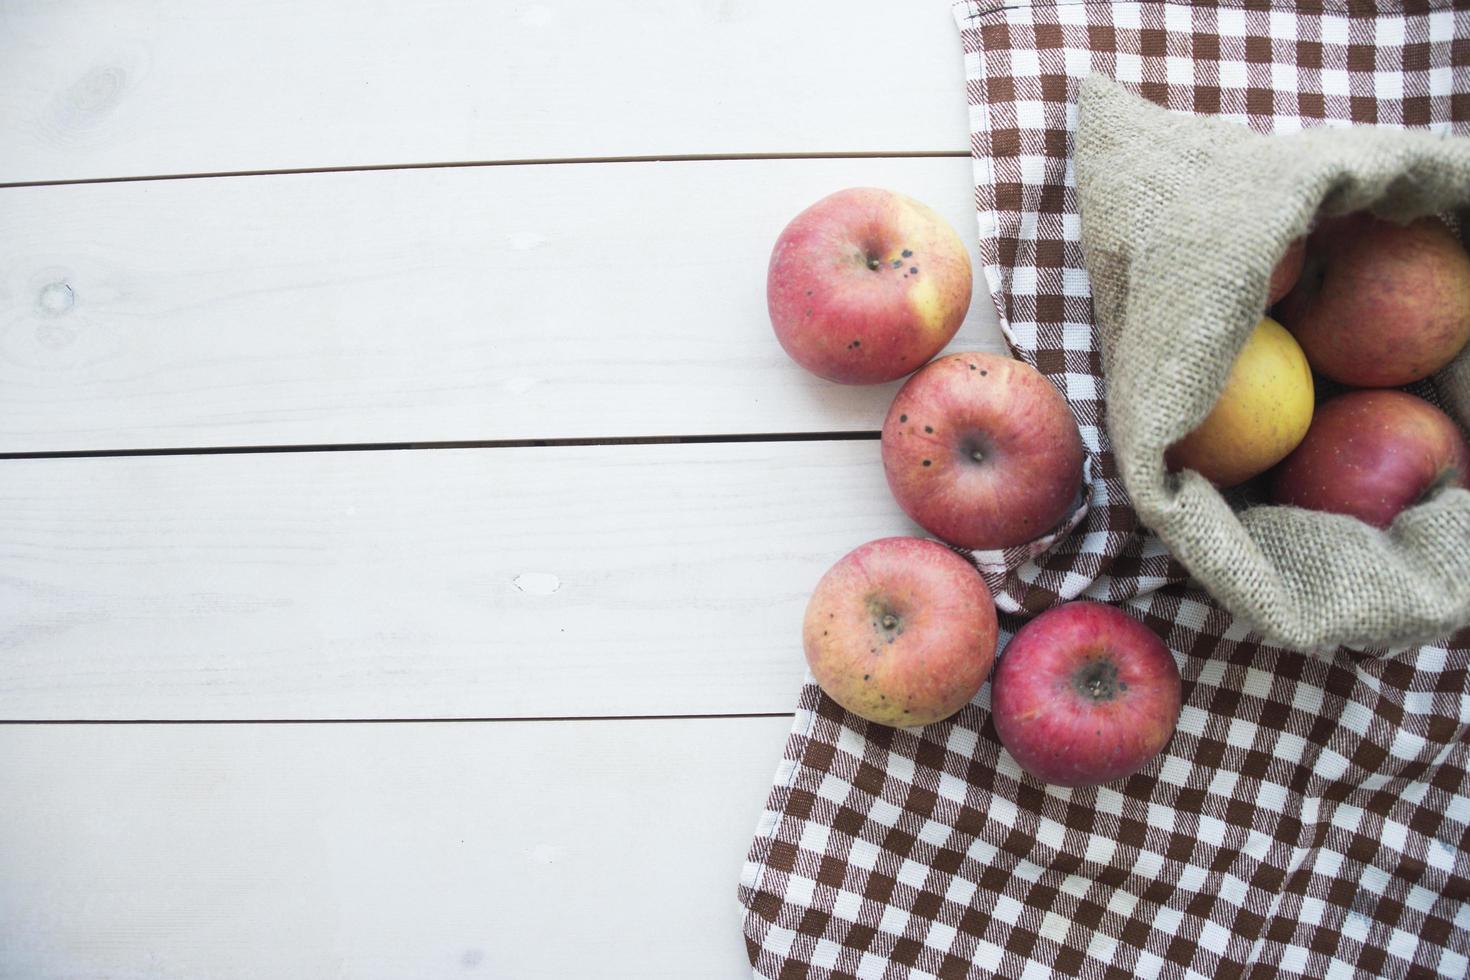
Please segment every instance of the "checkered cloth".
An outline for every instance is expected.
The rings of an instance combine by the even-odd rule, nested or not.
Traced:
[[[1079,82],[1097,71],[1172,109],[1231,118],[1263,132],[1355,124],[1426,127],[1455,135],[1470,132],[1470,10],[1424,4],[1069,2],[1006,5],[963,0],[954,6],[965,44],[984,270],[1011,346],[1067,393],[1091,455],[1086,505],[1055,549],[975,555],[1002,611],[1003,643],[1027,616],[1075,596],[1119,603],[1162,635],[1180,662],[1185,701],[1177,732],[1164,753],[1138,774],[1106,787],[1066,790],[1026,777],[999,745],[989,711],[989,686],[953,720],[910,731],[869,725],[805,684],[788,744],[740,880],[748,952],[758,978],[902,978],[1470,976],[1470,629],[1435,647],[1314,657],[1265,646],[1200,593],[1131,512],[1103,427],[1104,381],[1094,339],[1070,151]]]

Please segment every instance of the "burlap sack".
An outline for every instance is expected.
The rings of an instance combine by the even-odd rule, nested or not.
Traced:
[[[1084,250],[1109,387],[1108,428],[1127,490],[1139,515],[1214,598],[1272,643],[1299,649],[1399,646],[1432,641],[1470,622],[1470,491],[1452,488],[1433,494],[1382,531],[1349,517],[1235,500],[1236,509],[1199,473],[1168,474],[1163,451],[1204,419],[1218,396],[1233,360],[1263,313],[1269,275],[1290,241],[1306,232],[1315,216],[1369,210],[1399,221],[1470,206],[1470,139],[1374,128],[1320,129],[1266,137],[1233,123],[1172,113],[1131,94],[1110,80],[1094,76],[1080,91],[1075,155]],[[1470,422],[1470,354],[1469,350],[1432,380],[1434,393],[1462,425]]]

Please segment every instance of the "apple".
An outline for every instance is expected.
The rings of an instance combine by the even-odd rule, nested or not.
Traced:
[[[889,486],[902,509],[924,529],[955,546],[989,550],[1020,545],[1046,534],[1072,513],[1081,484],[1084,452],[1078,426],[1061,394],[1044,376],[1024,362],[989,353],[959,353],[933,361],[905,383],[893,401],[881,432],[882,459]]]
[[[1291,291],[1299,279],[1303,268],[1306,252],[1306,237],[1299,237],[1292,242],[1273,270],[1268,285],[1267,307],[1272,306]]]
[[[819,686],[843,708],[868,720],[890,726],[920,726],[947,718],[969,703],[991,673],[997,638],[997,620],[991,594],[976,569],[958,554],[936,541],[911,537],[890,537],[866,543],[840,559],[820,580],[807,606],[803,629],[803,646],[810,669]]]
[[[1113,606],[1077,600],[1049,610],[1022,626],[1003,651],[991,686],[992,715],[1000,740],[1022,769],[1043,782],[1070,787],[1098,785],[1135,773],[1164,748],[1173,733],[1181,710],[1182,688],[1179,671],[1167,647],[1148,627]]]
[[[1283,324],[1298,338],[1313,368],[1326,377],[1358,387],[1394,387],[1422,379],[1444,366],[1470,341],[1470,257],[1448,226],[1430,216],[1401,225],[1362,212],[1324,221],[1311,233],[1305,265],[1298,285],[1283,299],[1277,310]]]
[[[1349,515],[1380,528],[1389,526],[1396,515],[1442,485],[1470,487],[1470,446],[1452,418],[1425,400],[1398,390],[1351,390],[1321,404],[1304,441],[1274,472],[1270,496],[1277,503]]]
[[[1259,322],[1233,363],[1219,397],[1208,415],[1197,427],[1166,450],[1165,461],[1170,470],[1194,469],[1221,488],[1233,486],[1268,470],[1296,447],[1305,435],[1313,415],[1314,389],[1310,366],[1300,346],[1282,326],[1268,317]]]
[[[877,188],[853,188],[834,193],[801,212],[783,230],[774,247],[768,269],[767,296],[771,322],[781,346],[799,365],[826,379],[851,385],[893,381],[916,370],[941,350],[958,331],[972,300],[971,258],[958,234],[931,208],[905,195]]]

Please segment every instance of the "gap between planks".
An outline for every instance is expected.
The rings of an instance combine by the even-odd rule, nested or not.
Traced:
[[[971,155],[968,150],[916,150],[912,151],[833,151],[742,153],[670,154],[448,161],[413,163],[344,165],[336,166],[178,173],[0,182],[0,189],[38,187],[295,175],[421,170],[548,166],[595,164],[711,162],[929,158],[965,158]]]
[[[872,441],[880,438],[881,430],[853,431],[646,436],[642,437],[587,437],[528,439],[421,441],[410,442],[191,447],[0,452],[0,460],[136,457],[153,456],[228,455],[336,452],[373,452],[466,449],[543,448],[774,442]]]

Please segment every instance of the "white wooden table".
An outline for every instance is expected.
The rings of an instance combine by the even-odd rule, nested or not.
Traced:
[[[852,184],[891,186],[929,202],[974,241],[962,55],[947,1],[432,2],[0,0],[0,737],[0,978],[748,977],[734,886],[803,675],[798,626],[808,591],[832,560],[868,538],[913,531],[885,490],[875,432],[896,386],[845,389],[805,375],[779,351],[764,311],[765,260],[783,223],[817,197]],[[977,268],[977,296],[955,348],[1003,349]]]

